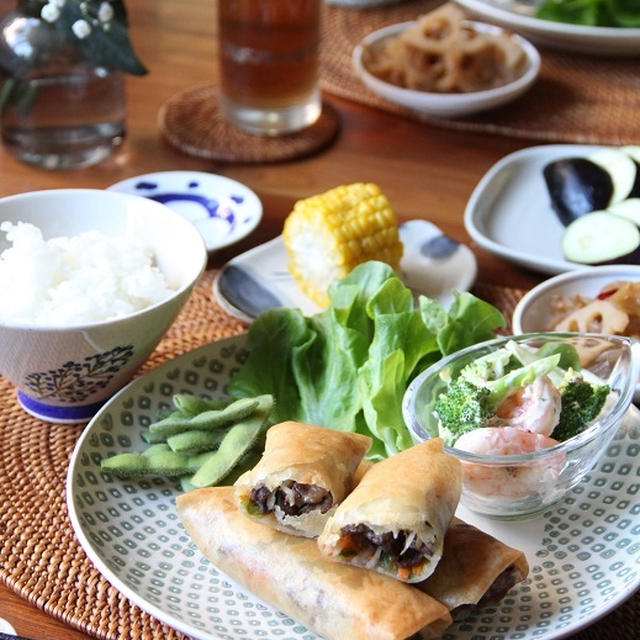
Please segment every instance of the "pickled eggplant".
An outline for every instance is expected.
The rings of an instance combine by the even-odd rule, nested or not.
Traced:
[[[613,181],[609,173],[599,165],[585,158],[576,157],[558,160],[548,164],[544,168],[543,173],[553,208],[560,220],[565,226],[571,223],[576,218],[592,211],[604,209],[608,206],[614,191]]]
[[[543,170],[543,175],[550,197],[552,207],[563,224],[567,226],[577,218],[590,212],[604,210],[627,199],[640,196],[640,147],[624,147],[620,149],[614,148],[601,148],[584,157],[574,157],[557,160],[546,165]]]

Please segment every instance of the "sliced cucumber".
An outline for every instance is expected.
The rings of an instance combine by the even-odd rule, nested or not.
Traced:
[[[632,157],[627,153],[619,149],[613,148],[602,148],[588,155],[588,159],[592,162],[600,166],[608,172],[611,178],[613,185],[613,192],[608,207],[629,197],[635,184],[637,171],[637,166]]]
[[[596,211],[584,215],[576,219],[565,229],[562,239],[562,251],[567,260],[579,263],[592,265],[610,263],[617,263],[640,264],[640,230],[637,225],[625,218],[607,211]]]

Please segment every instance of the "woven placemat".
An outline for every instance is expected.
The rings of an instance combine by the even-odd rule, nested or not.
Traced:
[[[0,436],[2,443],[0,473],[1,508],[0,513],[0,579],[16,593],[53,616],[88,634],[105,640],[150,639],[187,640],[186,636],[153,618],[123,596],[93,566],[76,539],[66,511],[65,486],[69,457],[84,426],[45,424],[26,414],[17,403],[13,387],[0,377]],[[147,370],[170,358],[213,340],[236,334],[246,329],[246,325],[225,313],[212,298],[211,287],[214,271],[205,274],[182,311],[145,366]],[[612,613],[603,621],[574,636],[574,640],[613,640],[636,637],[640,599],[636,597]],[[523,291],[493,286],[476,286],[475,292],[510,316]]]
[[[352,9],[325,5],[321,74],[323,90],[344,98],[447,128],[496,134],[542,141],[608,144],[640,144],[640,120],[637,116],[640,105],[639,58],[601,57],[567,53],[541,48],[542,66],[539,78],[530,91],[510,104],[482,113],[455,120],[425,117],[386,101],[368,90],[353,71],[351,59],[353,48],[368,33],[384,26],[413,19],[441,4],[443,0],[405,0],[395,5],[368,9]]]
[[[220,111],[217,85],[212,83],[187,89],[169,99],[161,108],[158,115],[158,126],[166,141],[172,146],[186,154],[215,161],[253,163],[277,162],[308,156],[325,148],[334,140],[339,131],[340,121],[337,112],[328,104],[323,104],[322,113],[314,124],[299,132],[277,137],[268,137],[246,133],[227,122]]]

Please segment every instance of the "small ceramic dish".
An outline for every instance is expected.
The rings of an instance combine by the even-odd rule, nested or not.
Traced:
[[[555,296],[572,296],[578,294],[585,297],[595,298],[603,287],[613,282],[623,280],[640,281],[640,265],[616,265],[589,267],[564,273],[548,279],[533,288],[523,296],[514,309],[512,320],[512,325],[514,334],[542,331],[552,329],[549,325],[552,301]],[[634,395],[634,402],[640,402],[640,382],[636,387]]]
[[[534,46],[523,38],[515,34],[511,36],[522,48],[526,56],[525,70],[522,75],[512,82],[502,86],[480,91],[464,93],[441,93],[421,91],[403,88],[384,81],[369,72],[363,62],[363,54],[365,47],[373,47],[380,46],[384,40],[401,33],[414,23],[406,22],[388,26],[371,33],[353,50],[353,64],[357,73],[367,87],[384,99],[425,115],[448,118],[457,118],[496,107],[513,100],[529,89],[537,77],[540,69],[540,55]],[[503,28],[476,21],[464,21],[479,32],[502,33]]]
[[[241,183],[226,177],[210,173],[194,171],[164,171],[136,176],[111,185],[107,190],[121,192],[146,197],[166,205],[180,214],[195,225],[203,237],[206,247],[209,252],[221,249],[237,242],[244,238],[254,230],[261,220],[263,208],[258,196],[250,189]]]
[[[605,266],[589,267],[568,272],[549,278],[527,292],[518,303],[513,311],[512,324],[514,334],[553,330],[549,323],[551,315],[552,300],[556,296],[572,296],[577,294],[594,299],[603,287],[613,282],[625,280],[640,281],[640,265],[607,265]]]

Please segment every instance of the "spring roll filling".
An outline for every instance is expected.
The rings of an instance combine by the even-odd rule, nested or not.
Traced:
[[[423,566],[433,556],[433,549],[429,544],[419,538],[416,533],[402,529],[398,531],[389,531],[382,533],[377,533],[365,524],[360,523],[343,526],[341,530],[341,555],[348,557],[360,555],[367,558],[366,564],[370,569],[378,564],[389,563],[391,566],[409,570]]]
[[[265,485],[255,487],[251,490],[247,507],[252,513],[267,514],[278,510],[288,516],[300,516],[315,510],[319,510],[321,514],[325,514],[333,506],[333,497],[330,491],[316,485],[299,483],[289,479],[273,490],[268,489]]]
[[[512,564],[502,571],[497,577],[479,601],[477,606],[481,607],[501,600],[520,579],[522,579],[515,565]]]

